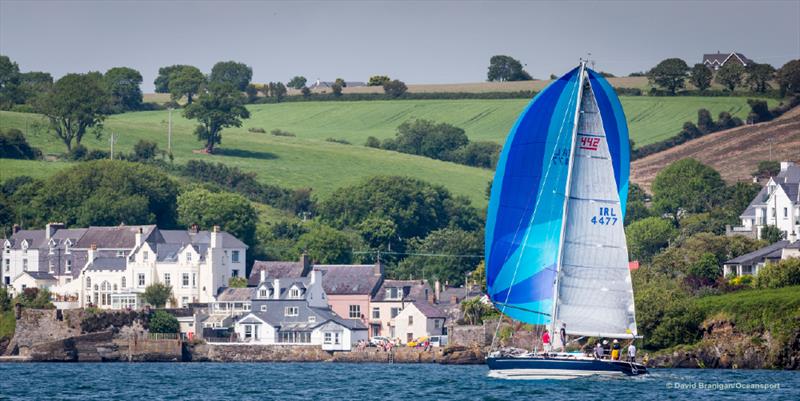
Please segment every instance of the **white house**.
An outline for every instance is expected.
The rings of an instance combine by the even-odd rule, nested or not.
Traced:
[[[781,169],[777,176],[771,177],[756,197],[740,217],[743,226],[733,228],[727,232],[731,234],[740,234],[760,239],[762,227],[769,225],[778,227],[784,234],[784,238],[788,238],[793,233],[800,235],[800,167],[792,162],[781,162]]]
[[[408,304],[395,318],[395,331],[398,337],[407,342],[423,337],[427,337],[444,334],[446,315],[444,311],[424,301],[419,301]]]
[[[789,258],[800,258],[800,241],[797,241],[797,235],[790,235],[788,240],[779,241],[762,248],[749,253],[727,261],[723,265],[723,275],[727,278],[746,275],[757,275],[764,266],[769,263],[776,263],[781,260]]]
[[[722,53],[718,51],[717,53],[705,54],[703,56],[703,64],[707,67],[715,71],[729,62],[739,63],[742,67],[746,67],[754,62],[741,53],[736,52],[726,53]]]
[[[367,328],[360,321],[341,318],[329,309],[321,281],[321,272],[313,269],[307,277],[274,278],[267,281],[262,273],[262,281],[257,287],[251,303],[251,312],[236,322],[234,328],[239,341],[256,344],[273,345],[318,345],[327,350],[349,350],[361,340],[367,340]]]

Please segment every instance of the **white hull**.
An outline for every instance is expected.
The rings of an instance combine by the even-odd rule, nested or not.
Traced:
[[[502,379],[533,380],[561,380],[592,376],[598,376],[621,377],[626,375],[620,371],[567,370],[545,369],[504,369],[502,370],[490,370],[488,376],[494,378]]]

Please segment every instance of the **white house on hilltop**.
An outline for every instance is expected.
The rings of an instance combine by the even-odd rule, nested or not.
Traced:
[[[767,225],[775,226],[783,232],[784,238],[788,238],[793,233],[800,236],[800,167],[792,162],[781,162],[781,169],[777,176],[771,177],[756,197],[740,217],[743,226],[732,228],[728,234],[740,234],[761,239],[761,229]]]

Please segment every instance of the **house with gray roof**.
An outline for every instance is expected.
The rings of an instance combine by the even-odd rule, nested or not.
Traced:
[[[425,281],[419,280],[383,280],[381,285],[371,299],[370,304],[371,309],[370,324],[373,329],[373,333],[377,331],[380,334],[372,334],[383,336],[390,338],[400,338],[401,333],[396,330],[395,319],[406,306],[414,302],[424,302],[433,303],[434,299],[434,294],[430,287]]]
[[[432,304],[425,301],[414,301],[407,305],[398,315],[395,319],[395,328],[396,336],[406,343],[426,337],[446,334],[445,323],[448,314],[438,305]]]
[[[320,345],[324,350],[337,351],[348,351],[360,341],[367,339],[367,329],[360,321],[341,318],[329,309],[326,296],[322,284],[322,273],[318,270],[312,270],[307,277],[266,278],[266,272],[262,272],[259,277],[263,277],[252,296],[250,313],[235,322],[234,329],[240,342],[270,345]]]
[[[800,258],[800,241],[797,241],[797,237],[791,238],[793,239],[780,241],[746,254],[740,256],[727,261],[723,265],[723,275],[728,278],[746,275],[756,276],[763,267],[770,263],[775,263],[790,258]]]
[[[726,53],[722,53],[718,51],[717,53],[705,54],[703,56],[703,64],[712,70],[716,71],[727,63],[732,62],[740,64],[742,67],[746,67],[754,62],[741,53],[736,52]]]
[[[781,162],[779,173],[774,177],[770,177],[766,184],[751,202],[746,209],[740,216],[741,226],[727,229],[727,235],[744,235],[754,238],[761,239],[761,231],[766,226],[775,226],[782,232],[785,239],[789,238],[793,235],[800,235],[800,166],[792,162]]]

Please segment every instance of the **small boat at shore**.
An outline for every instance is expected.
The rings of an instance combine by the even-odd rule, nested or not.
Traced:
[[[623,226],[628,187],[630,145],[625,117],[615,91],[605,79],[582,61],[580,65],[552,83],[538,94],[518,119],[507,138],[497,166],[487,214],[485,259],[487,286],[490,299],[504,316],[539,327],[547,327],[563,350],[569,336],[632,340],[638,338],[626,240]],[[638,363],[546,351],[511,356],[498,351],[486,357],[491,376],[509,378],[570,378],[594,375],[641,375],[648,370]]]

